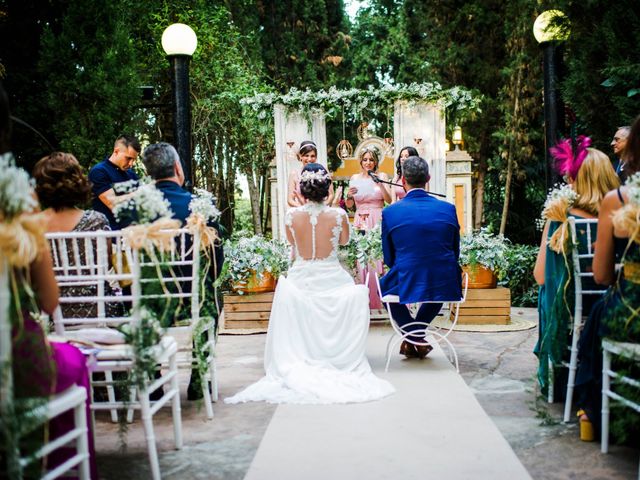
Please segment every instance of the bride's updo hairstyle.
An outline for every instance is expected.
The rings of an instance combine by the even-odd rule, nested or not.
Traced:
[[[316,163],[309,163],[302,169],[300,180],[300,192],[305,199],[315,202],[321,202],[328,196],[331,183],[331,176],[322,164]]]

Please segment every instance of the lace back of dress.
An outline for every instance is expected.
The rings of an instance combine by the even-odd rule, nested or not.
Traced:
[[[342,216],[339,210],[313,203],[308,203],[303,206],[289,211],[285,222],[290,231],[293,238],[294,247],[297,257],[306,260],[320,260],[330,258],[337,258],[337,254],[340,234],[342,230]],[[295,212],[304,212],[305,222],[296,221],[294,226],[293,214],[299,219],[301,214]],[[301,250],[308,254],[301,256]],[[322,234],[317,234],[319,229]]]

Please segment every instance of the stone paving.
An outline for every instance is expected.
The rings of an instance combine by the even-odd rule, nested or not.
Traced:
[[[514,332],[490,333],[453,332],[451,338],[458,350],[461,374],[486,412],[509,443],[533,479],[628,479],[637,477],[640,452],[636,449],[613,445],[607,455],[600,454],[598,442],[588,443],[579,441],[576,422],[566,425],[559,423],[563,406],[559,404],[549,405],[536,398],[535,380],[536,358],[531,352],[537,337],[537,329]],[[244,478],[277,406],[260,403],[229,405],[219,402],[214,406],[216,418],[208,422],[198,403],[182,399],[185,446],[181,451],[173,450],[173,436],[168,408],[158,413],[155,421],[163,478],[223,479],[231,480]],[[149,472],[140,420],[136,420],[129,428],[126,452],[119,451],[118,426],[110,423],[105,415],[98,418],[97,453],[101,479],[148,478]],[[262,358],[265,335],[221,336],[219,342],[219,373],[221,398],[233,394],[262,375]],[[527,310],[525,314],[535,316],[535,310]],[[375,324],[374,329],[388,328]],[[187,383],[186,374],[181,381]]]

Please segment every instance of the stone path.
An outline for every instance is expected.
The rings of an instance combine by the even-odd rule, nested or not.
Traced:
[[[439,349],[434,350],[426,360],[403,360],[396,355],[387,374],[380,373],[384,367],[384,352],[389,330],[371,329],[368,345],[369,358],[374,371],[391,382],[397,390],[395,394],[382,400],[364,404],[316,406],[282,405],[277,408],[245,480],[292,479],[322,480],[327,479],[342,480],[364,478],[370,480],[400,478],[407,480],[429,478],[457,479],[482,478],[518,480],[531,478],[493,423],[478,403],[474,395]]]

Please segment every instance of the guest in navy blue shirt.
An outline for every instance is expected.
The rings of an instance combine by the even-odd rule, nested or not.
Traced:
[[[88,176],[91,183],[93,196],[92,205],[94,210],[104,214],[109,221],[112,230],[117,230],[125,226],[117,222],[112,211],[115,204],[117,195],[113,188],[115,184],[132,180],[137,181],[138,177],[131,168],[139,155],[141,149],[139,141],[134,136],[122,135],[115,140],[113,153],[91,169]]]

